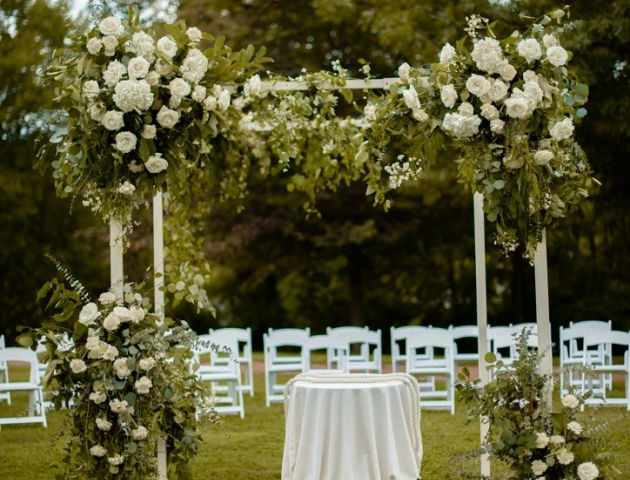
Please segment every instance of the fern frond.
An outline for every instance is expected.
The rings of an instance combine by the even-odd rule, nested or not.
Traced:
[[[51,253],[46,253],[45,256],[48,260],[52,262],[59,273],[60,273],[64,276],[65,280],[79,296],[84,303],[85,304],[90,303],[91,299],[90,295],[87,290],[79,280],[75,278],[63,264],[55,257]]]

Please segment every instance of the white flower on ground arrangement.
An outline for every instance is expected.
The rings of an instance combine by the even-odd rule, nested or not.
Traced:
[[[100,404],[106,401],[107,397],[104,393],[100,392],[91,392],[88,399],[96,404]]]
[[[83,307],[79,315],[79,322],[86,326],[96,325],[96,320],[101,316],[101,312],[98,309],[97,304],[90,302]]]
[[[119,111],[107,111],[103,116],[101,120],[101,124],[105,127],[104,128],[110,131],[117,131],[124,126],[124,120],[123,113]]]
[[[132,371],[127,364],[128,358],[122,357],[115,360],[113,364],[113,369],[116,375],[119,379],[123,379],[131,375]]]
[[[141,441],[142,440],[146,439],[148,433],[147,429],[143,426],[138,426],[138,427],[132,430],[131,432],[131,436],[133,440]]]
[[[135,388],[137,393],[140,394],[145,394],[149,393],[153,385],[151,379],[145,376],[143,376],[135,382]]]
[[[154,368],[156,364],[155,358],[149,357],[148,358],[144,358],[139,361],[138,364],[141,370],[148,371]]]
[[[108,345],[104,351],[103,350],[102,358],[106,360],[112,361],[116,359],[118,357],[119,353],[118,349],[112,345]]]
[[[543,461],[539,460],[534,460],[531,465],[532,471],[532,473],[536,476],[540,476],[544,474],[547,470],[548,469],[548,465]]]
[[[145,58],[141,57],[133,57],[129,62],[127,66],[128,75],[130,79],[141,79],[145,77],[149,72],[150,64]]]
[[[171,129],[179,122],[180,116],[180,112],[170,109],[164,106],[162,106],[158,113],[156,117],[157,121],[162,127],[166,128]]]
[[[535,435],[537,435],[536,440],[536,448],[541,449],[547,447],[550,441],[548,435],[544,432],[539,432]]]
[[[121,25],[121,21],[117,17],[108,17],[104,19],[99,23],[98,27],[100,31],[103,35],[118,35],[120,30]]]
[[[70,368],[74,374],[79,374],[84,372],[88,369],[86,364],[83,360],[79,359],[74,359],[70,361]]]
[[[102,43],[100,39],[95,37],[94,37],[90,39],[89,40],[86,45],[86,48],[90,54],[95,55],[100,52],[100,51],[102,47]]]
[[[571,394],[566,394],[562,399],[562,405],[568,408],[574,409],[578,408],[580,404],[578,399],[573,395]]]
[[[587,462],[579,465],[577,471],[580,480],[592,480],[596,479],[599,475],[599,471],[596,465],[591,462]]]
[[[565,443],[565,439],[563,436],[559,435],[554,435],[550,437],[550,443],[554,445],[560,445],[564,443]]]
[[[177,45],[170,36],[162,36],[157,42],[157,50],[164,54],[169,58],[173,58],[177,52]]]
[[[97,418],[96,421],[97,428],[103,431],[108,431],[112,428],[112,423],[106,420],[107,419]]]
[[[102,38],[102,43],[104,47],[104,52],[106,56],[113,56],[115,53],[116,46],[117,48],[119,44],[118,38],[114,35],[110,35]]]
[[[506,61],[501,65],[499,73],[503,79],[504,80],[508,81],[512,81],[517,74],[517,71],[515,67],[508,62]]]
[[[553,158],[554,156],[553,152],[552,152],[548,150],[544,149],[542,150],[536,151],[533,156],[534,160],[537,165],[545,165],[550,162]]]
[[[571,464],[574,460],[574,454],[566,449],[567,448],[562,448],[556,453],[556,457],[559,463],[563,465],[567,465]]]
[[[444,85],[441,90],[440,98],[445,107],[449,108],[453,108],[453,107],[457,101],[458,97],[457,91],[453,85]]]
[[[90,452],[93,456],[97,457],[101,457],[105,456],[107,452],[104,447],[100,445],[96,445],[90,448]]]
[[[568,53],[562,46],[557,45],[548,48],[546,54],[548,59],[551,64],[557,67],[565,65],[568,59]]]
[[[564,119],[554,124],[550,131],[551,138],[557,142],[569,139],[573,134],[575,128],[571,119],[566,116]]]
[[[117,414],[127,413],[129,408],[127,400],[123,400],[115,399],[111,401],[110,400],[109,404],[111,411]]]
[[[108,331],[114,331],[118,329],[121,323],[121,321],[119,317],[112,313],[111,313],[104,319],[103,324],[103,328]]]
[[[116,149],[122,153],[128,153],[132,151],[136,148],[137,142],[137,137],[133,133],[129,132],[121,132],[116,135],[115,139],[116,143],[115,145]]]
[[[156,174],[160,173],[168,168],[168,161],[162,157],[162,153],[156,153],[156,155],[150,156],[145,164],[145,168],[149,173]]]
[[[567,425],[567,429],[577,435],[581,435],[583,430],[582,426],[577,422],[573,421],[568,424]]]
[[[117,455],[113,457],[109,457],[108,460],[109,463],[114,466],[121,465],[123,462],[124,464],[124,457],[121,455]]]

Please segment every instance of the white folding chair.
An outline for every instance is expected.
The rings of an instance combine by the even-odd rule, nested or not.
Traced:
[[[372,331],[367,327],[354,327],[350,326],[346,327],[327,328],[327,335],[344,339],[350,343],[350,353],[348,359],[350,371],[359,371],[367,373],[371,372],[382,373],[382,341],[381,330]],[[333,351],[328,353],[328,368],[332,368],[332,364],[337,362],[336,352]],[[359,353],[355,354],[352,350],[354,346],[359,348]]]
[[[9,381],[8,370],[8,366],[6,362],[0,360],[0,383],[5,383]],[[11,397],[10,392],[0,392],[0,401],[7,401],[8,405],[11,405]],[[4,335],[0,335],[0,350],[6,348],[6,344]]]
[[[219,413],[228,414],[238,414],[243,419],[245,412],[241,384],[241,374],[239,365],[236,360],[238,349],[238,343],[230,338],[224,338],[217,335],[199,335],[200,343],[193,349],[196,373],[200,381],[212,383],[214,409]],[[230,353],[223,351],[221,355],[228,359],[227,363],[223,361],[213,365],[212,360],[217,358],[217,353],[213,345],[228,348]],[[216,395],[223,392],[227,395]]]
[[[310,337],[305,341],[302,353],[303,366],[302,371],[306,373],[337,374],[345,374],[349,373],[349,363],[348,359],[349,351],[349,343],[346,338],[327,335],[316,335]],[[325,368],[316,368],[311,361],[311,355],[316,351],[324,352],[327,357],[330,352],[335,352],[336,360],[334,366],[328,367],[333,364],[327,360]]]
[[[580,388],[582,381],[580,371],[572,371],[565,375],[565,367],[575,365],[582,365],[584,360],[584,338],[594,332],[607,331],[612,331],[612,322],[588,320],[590,321],[571,322],[569,327],[560,327],[559,332],[560,359],[561,377],[561,390],[563,394],[567,394],[569,386]],[[610,364],[612,360],[611,344],[603,344],[598,346],[596,350],[589,352],[590,363],[601,365]],[[600,379],[604,381],[603,386],[593,382],[592,387],[595,389],[608,388],[612,388],[612,379],[611,375],[602,375]],[[565,385],[568,378],[570,385]]]
[[[347,480],[386,479],[417,480],[420,475],[423,452],[420,425],[420,399],[418,386],[414,377],[403,373],[383,374],[322,375],[316,374],[301,374],[289,381],[285,389],[285,439],[282,470],[282,480],[342,479]]]
[[[434,388],[428,391],[421,390],[424,408],[443,408],[450,409],[452,415],[455,410],[454,384],[455,380],[454,342],[452,333],[449,329],[433,328],[422,332],[418,332],[409,336],[406,341],[407,347],[407,373],[415,376],[430,377],[436,379]],[[416,354],[418,349],[431,349],[434,353],[433,358],[424,358]],[[444,389],[439,388],[441,383],[434,377],[441,377],[445,383]],[[440,357],[435,354],[435,349],[441,349],[444,354]],[[433,400],[425,400],[428,398]]]
[[[390,327],[391,351],[392,372],[397,372],[399,367],[398,363],[402,363],[406,365],[407,357],[406,339],[412,334],[426,331],[427,330],[432,329],[432,326],[420,326],[412,325],[414,326]],[[417,353],[419,358],[430,359],[433,355],[433,351],[428,347],[425,351]]]
[[[253,364],[252,343],[251,328],[234,328],[210,329],[209,332],[210,335],[218,335],[222,338],[231,343],[236,342],[238,346],[238,350],[235,354],[242,370],[243,375],[241,388],[244,393],[249,393],[251,397],[254,395]],[[224,356],[215,355],[212,360],[214,364],[218,365],[226,363],[230,360]]]
[[[265,372],[265,383],[266,405],[269,407],[272,402],[282,402],[285,383],[279,382],[279,376],[301,373],[303,372],[303,360],[302,353],[303,345],[310,336],[310,329],[295,329],[291,328],[283,329],[271,329],[263,335],[263,344]]]
[[[586,400],[586,404],[622,405],[626,407],[630,412],[630,332],[618,331],[607,331],[593,332],[584,337],[584,366],[589,365],[594,371],[594,375],[610,374],[624,376],[624,391],[625,397],[610,397],[607,393],[608,389],[604,388],[599,392],[594,392],[594,395]],[[599,361],[599,348],[607,345],[614,346],[616,345],[624,348],[623,361],[622,365],[613,363],[600,365],[590,361],[592,357]],[[582,391],[590,389],[590,385],[593,379],[592,376],[588,376],[582,372]],[[591,347],[595,347],[593,352]]]
[[[456,348],[454,356],[456,362],[475,361],[479,361],[479,352],[459,352],[460,349],[457,343],[457,340],[468,338],[478,339],[479,335],[479,327],[475,325],[468,325],[464,326],[453,326],[449,327],[452,333]]]
[[[517,349],[517,336],[521,333],[524,328],[530,328],[530,334],[527,341],[528,348],[538,348],[538,340],[537,329],[532,328],[532,324],[522,324],[516,325],[493,327],[489,327],[488,332],[488,341],[490,344],[489,351],[493,352],[498,359],[501,360],[506,367],[510,367],[515,361],[519,359],[519,355]]]
[[[44,405],[43,390],[39,382],[38,366],[39,362],[36,353],[29,349],[17,347],[11,347],[0,349],[0,362],[4,362],[8,367],[10,362],[19,362],[27,364],[29,368],[28,381],[20,382],[11,382],[7,375],[6,381],[0,383],[0,392],[25,392],[29,394],[29,401],[28,416],[24,415],[13,417],[0,417],[0,425],[30,423],[41,423],[47,428],[46,415]]]

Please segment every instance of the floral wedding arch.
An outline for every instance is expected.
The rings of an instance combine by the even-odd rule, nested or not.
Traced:
[[[389,208],[388,192],[408,181],[418,180],[443,146],[458,148],[458,181],[474,192],[480,373],[485,376],[486,326],[484,215],[495,228],[495,243],[508,253],[523,245],[526,256],[535,267],[540,347],[550,346],[545,239],[545,229],[576,208],[594,182],[586,157],[573,138],[574,123],[584,116],[588,90],[566,67],[571,55],[561,46],[558,27],[569,9],[560,9],[535,21],[527,31],[498,40],[493,33],[494,24],[476,15],[468,18],[467,37],[442,49],[439,62],[420,69],[402,65],[397,79],[373,79],[365,66],[363,80],[352,80],[337,63],[333,72],[307,73],[292,79],[270,76],[264,83],[257,74],[270,59],[252,47],[233,53],[222,40],[183,25],[164,25],[165,34],[157,39],[154,32],[140,28],[137,14],[130,13],[126,24],[114,16],[104,19],[86,35],[72,35],[70,50],[56,53],[47,74],[67,108],[59,119],[49,143],[42,149],[39,164],[43,169],[51,158],[59,196],[83,196],[85,204],[111,224],[112,289],[121,303],[124,296],[122,262],[125,230],[132,227],[133,210],[146,205],[153,196],[156,314],[163,314],[165,290],[202,308],[210,306],[203,287],[205,263],[199,252],[189,249],[201,213],[190,208],[192,199],[210,186],[218,186],[222,198],[239,198],[247,193],[247,173],[254,168],[268,175],[290,174],[288,189],[307,193],[306,211],[314,209],[318,192],[354,181],[364,181],[376,204]],[[339,94],[353,104],[352,89],[365,90],[365,103],[357,106],[362,115],[354,118],[337,117]],[[171,236],[165,270],[163,235],[163,196],[172,219],[179,221],[178,236]],[[408,145],[407,154],[392,160],[384,152],[395,141]],[[79,346],[86,341],[84,328],[74,339]],[[121,453],[121,464],[138,449]],[[122,420],[121,434],[129,434],[129,425]],[[551,373],[551,358],[548,354],[544,370]],[[201,51],[201,43],[213,45]]]

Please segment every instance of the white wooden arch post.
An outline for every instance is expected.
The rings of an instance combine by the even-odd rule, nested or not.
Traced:
[[[479,376],[483,385],[488,382],[488,373],[486,369],[485,355],[488,351],[487,336],[487,295],[484,216],[483,207],[483,194],[474,193],[474,215],[477,317],[478,326]],[[542,240],[538,247],[535,260],[536,302],[539,350],[548,352],[541,366],[541,373],[551,374],[552,368],[547,272],[546,233],[543,229]],[[153,203],[154,258],[155,272],[160,274],[154,285],[155,312],[164,315],[164,292],[160,287],[164,282],[163,211],[161,193],[156,193]],[[345,86],[324,85],[319,88],[336,90],[341,89],[361,90],[368,89],[388,89],[391,85],[399,82],[398,77],[374,80],[348,80]],[[120,279],[120,298],[122,298],[122,242],[112,243],[112,287],[115,287],[115,279]],[[165,437],[158,439],[158,470],[159,480],[167,480],[166,446]],[[309,84],[294,82],[277,82],[269,86],[275,91],[308,90]],[[482,455],[480,468],[482,475],[490,476],[490,463],[487,455]],[[480,431],[480,440],[482,443],[488,431],[489,425],[482,420]],[[113,239],[121,226],[115,228],[113,220],[110,227]],[[551,397],[544,399],[550,405]]]

